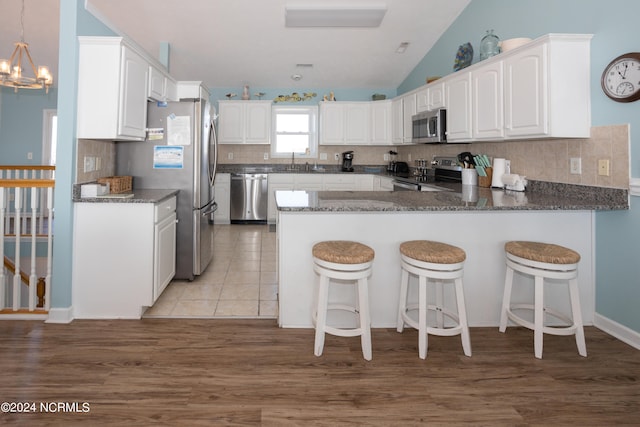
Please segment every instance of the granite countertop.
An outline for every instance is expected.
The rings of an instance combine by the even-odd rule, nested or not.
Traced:
[[[136,189],[132,192],[128,193],[110,194],[109,197],[95,197],[81,198],[80,195],[79,185],[74,187],[74,195],[73,200],[74,202],[95,203],[158,203],[172,196],[177,195],[179,190],[173,189]],[[76,187],[78,187],[77,193],[76,191]]]
[[[314,164],[305,163],[305,164],[296,163],[293,168],[288,164],[218,164],[217,173],[284,173],[303,174],[307,173],[314,174],[322,173],[327,174],[375,174],[388,176],[386,172],[386,167],[379,165],[354,165],[354,172],[343,172],[340,165],[334,165],[323,164],[317,165],[317,169],[314,169]]]
[[[624,190],[604,189],[609,191],[579,194],[575,193],[550,193],[543,191],[533,191],[519,192],[473,186],[463,186],[459,184],[450,184],[450,191],[425,192],[407,191],[276,191],[276,201],[279,211],[298,212],[337,212],[446,211],[564,210],[619,210],[628,209],[628,192]]]

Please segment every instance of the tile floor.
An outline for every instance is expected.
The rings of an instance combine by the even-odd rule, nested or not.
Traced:
[[[214,259],[205,272],[192,281],[178,280],[172,281],[153,306],[145,312],[144,317],[185,318],[277,318],[276,233],[267,225],[214,225]]]

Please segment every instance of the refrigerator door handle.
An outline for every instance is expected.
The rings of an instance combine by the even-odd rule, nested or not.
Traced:
[[[203,216],[208,216],[216,211],[217,211],[218,206],[216,202],[215,201],[208,207],[209,208],[200,213]]]
[[[210,186],[213,187],[217,168],[218,158],[218,146],[214,120],[211,120],[209,127],[209,141],[208,141],[210,149],[213,148],[213,162],[210,162],[209,167],[209,172]]]

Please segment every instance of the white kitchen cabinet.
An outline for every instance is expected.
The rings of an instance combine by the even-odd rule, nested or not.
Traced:
[[[373,175],[359,174],[355,176],[355,191],[373,191],[374,182]]]
[[[320,126],[319,145],[356,145],[369,144],[370,112],[371,107],[369,102],[320,102]]]
[[[446,97],[445,82],[442,80],[438,80],[440,81],[429,83],[428,100],[428,110],[434,110],[446,107]]]
[[[391,117],[392,113],[392,100],[383,100],[381,101],[375,101],[371,102],[371,130],[370,145],[390,145],[392,140],[392,121]]]
[[[374,176],[373,187],[373,191],[393,191],[393,178],[386,177],[380,176]]]
[[[232,101],[220,100],[218,109],[219,115],[219,142],[222,144],[269,144],[271,135],[271,101]]]
[[[412,93],[402,97],[403,103],[403,120],[402,124],[403,132],[403,143],[412,143],[412,132],[413,126],[412,117],[416,114],[417,110],[417,98],[416,93]]]
[[[471,72],[472,82],[472,132],[474,140],[481,140],[485,139],[498,140],[504,138],[504,110],[503,87],[503,61],[499,60],[484,64]]]
[[[356,189],[356,174],[330,174],[324,176],[324,191],[352,191]]]
[[[214,224],[230,224],[230,183],[231,181],[229,173],[217,173],[215,178],[214,191],[215,202],[217,203],[217,209],[214,213]]]
[[[504,56],[505,82],[505,138],[512,139],[542,137],[589,137],[591,125],[590,102],[590,43],[591,35],[567,34],[549,34],[534,41]]]
[[[294,190],[323,191],[323,174],[295,174],[294,177]]]
[[[392,144],[402,144],[404,139],[404,126],[403,103],[403,99],[400,97],[392,99],[391,125],[392,139]]]
[[[144,308],[152,305],[175,275],[176,245],[176,197],[172,196],[158,203],[95,203],[85,202],[75,203],[73,266],[73,302],[74,318],[141,318]]]
[[[447,142],[463,142],[470,141],[472,137],[472,115],[471,110],[472,106],[471,73],[463,72],[448,79],[446,83],[447,127]]]
[[[176,84],[177,100],[185,98],[190,99],[198,98],[203,99],[210,100],[210,93],[202,81],[178,81]]]
[[[167,101],[167,78],[165,74],[158,68],[152,65],[149,65],[148,93],[148,98],[155,101]]]
[[[177,101],[177,84],[169,75],[158,67],[150,63],[149,68],[148,91],[147,96],[149,100],[162,102],[167,101]]]
[[[146,59],[120,37],[79,37],[79,60],[77,122],[77,137],[87,139],[132,140],[144,140],[146,136],[148,82],[149,65]]]

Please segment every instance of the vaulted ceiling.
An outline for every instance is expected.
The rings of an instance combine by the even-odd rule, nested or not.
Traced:
[[[237,87],[246,84],[258,87],[396,88],[424,56],[471,0],[180,0],[86,0],[88,10],[119,34],[126,35],[153,56],[157,57],[162,44],[169,43],[169,71],[177,80],[202,80],[210,87]],[[57,83],[59,0],[25,0],[24,34],[36,65],[50,65]],[[380,26],[373,28],[318,27],[308,28],[285,27],[285,9],[288,5],[306,7],[352,7],[381,6],[387,9]],[[13,42],[20,39],[20,0],[2,0],[3,12],[0,16],[0,57],[9,57],[13,48]],[[404,53],[395,52],[403,41],[409,43]],[[299,82],[291,79],[292,74],[301,74]]]

